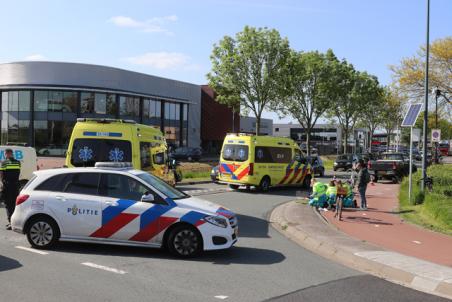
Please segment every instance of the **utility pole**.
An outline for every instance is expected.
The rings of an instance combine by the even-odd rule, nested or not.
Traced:
[[[425,182],[427,174],[426,172],[427,164],[427,142],[428,120],[428,99],[429,91],[428,87],[429,74],[428,69],[429,71],[429,29],[430,7],[430,0],[427,0],[427,15],[426,38],[426,50],[425,73],[425,83],[424,92],[425,96],[424,103],[424,113],[423,136],[423,149],[422,168],[422,172],[421,191],[424,192]]]

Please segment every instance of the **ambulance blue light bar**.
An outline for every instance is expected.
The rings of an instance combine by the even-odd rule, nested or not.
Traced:
[[[422,108],[422,104],[411,104],[408,111],[405,116],[403,121],[401,125],[403,127],[413,127],[419,115],[420,111]]]
[[[122,133],[114,132],[98,132],[88,131],[84,131],[83,134],[85,136],[106,137],[122,137]]]

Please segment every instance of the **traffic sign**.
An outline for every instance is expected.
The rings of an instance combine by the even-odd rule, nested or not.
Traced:
[[[434,142],[440,142],[441,138],[441,130],[439,129],[432,129],[431,135],[432,133],[432,137],[431,141]]]
[[[422,104],[411,104],[408,111],[405,116],[401,126],[404,127],[413,127],[419,115],[420,111],[422,107]]]

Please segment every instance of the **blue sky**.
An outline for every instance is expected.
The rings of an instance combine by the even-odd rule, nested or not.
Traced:
[[[402,57],[413,55],[421,44],[425,43],[425,24],[426,0],[301,0],[297,1],[283,0],[220,0],[161,1],[143,0],[116,1],[96,0],[64,1],[60,0],[14,1],[0,0],[0,25],[2,40],[0,51],[0,62],[31,60],[42,60],[80,62],[112,66],[199,84],[206,83],[205,75],[209,70],[212,45],[226,35],[233,35],[246,25],[279,29],[282,36],[288,37],[292,48],[305,51],[316,50],[324,51],[331,48],[339,58],[345,58],[357,68],[378,76],[381,83],[388,84],[392,78],[387,65],[398,63]],[[430,34],[431,40],[452,35],[452,0],[431,0],[431,13]],[[269,113],[266,117],[276,117]]]

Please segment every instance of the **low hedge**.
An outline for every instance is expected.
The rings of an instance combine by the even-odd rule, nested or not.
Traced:
[[[401,186],[399,195],[400,207],[401,212],[404,218],[412,222],[434,230],[443,232],[452,236],[452,165],[432,165],[427,169],[427,174],[433,178],[433,189],[431,193],[426,189],[423,194],[420,190],[420,180],[422,176],[420,170],[413,174],[412,200],[411,204],[408,200],[408,177],[403,180]]]

